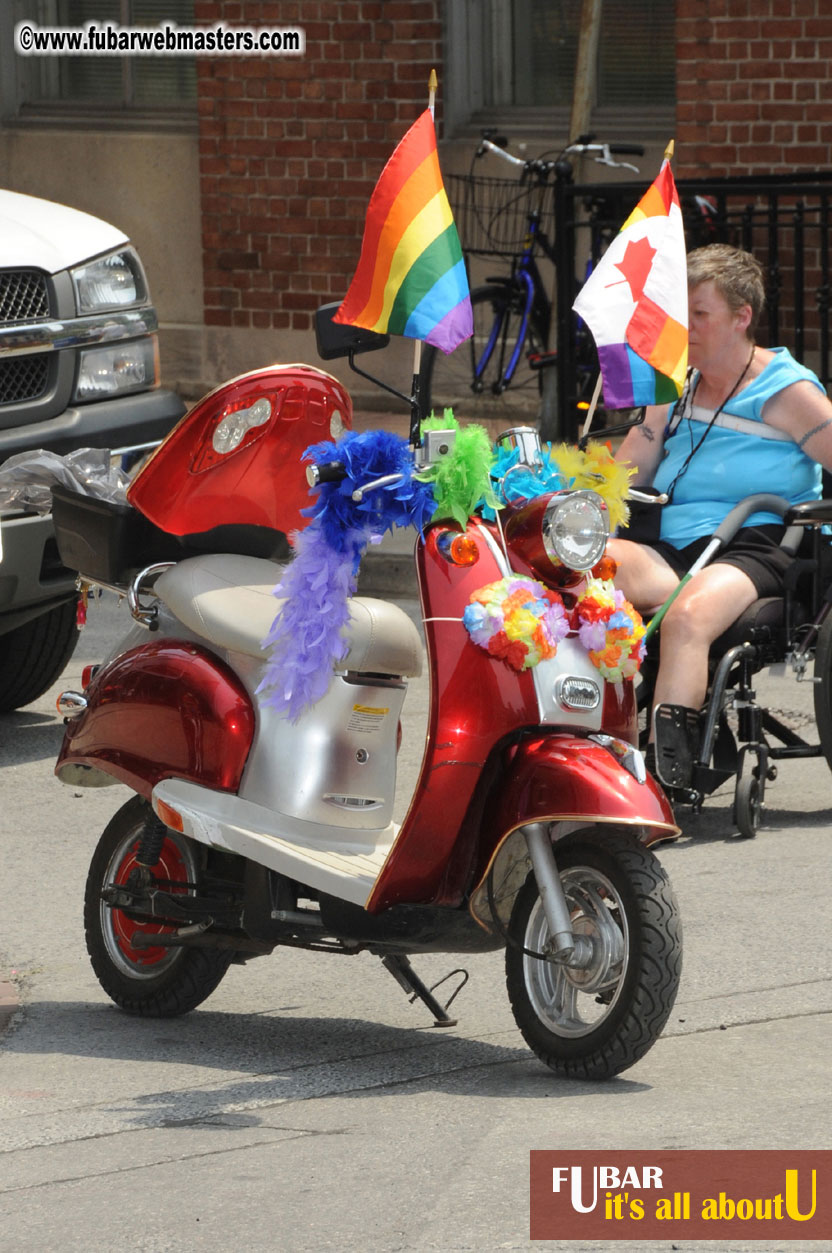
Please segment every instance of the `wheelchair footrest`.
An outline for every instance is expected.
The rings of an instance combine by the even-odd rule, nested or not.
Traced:
[[[668,787],[691,788],[695,764],[698,759],[700,744],[700,724],[698,711],[689,707],[669,704],[661,704],[655,707],[653,715],[656,759],[656,772],[661,782]]]

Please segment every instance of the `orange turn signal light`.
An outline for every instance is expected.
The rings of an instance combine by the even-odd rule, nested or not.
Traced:
[[[159,818],[169,829],[182,833],[184,830],[184,824],[182,816],[168,804],[162,800],[157,798],[154,803],[154,808]]]
[[[474,538],[466,532],[457,532],[450,530],[444,530],[437,536],[437,547],[442,556],[451,564],[464,567],[474,565],[479,560],[479,548]]]
[[[474,539],[466,534],[460,534],[453,539],[450,546],[451,557],[455,564],[462,566],[469,566],[474,564],[478,561],[479,555],[478,547]]]
[[[592,569],[591,573],[595,578],[603,580],[610,580],[614,578],[618,568],[618,564],[613,557],[604,554]]]

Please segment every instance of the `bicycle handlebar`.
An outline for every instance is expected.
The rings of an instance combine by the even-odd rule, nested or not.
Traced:
[[[628,162],[614,160],[615,156],[634,155],[644,155],[644,146],[635,144],[618,144],[596,143],[591,135],[583,135],[563,149],[559,157],[555,161],[525,160],[505,151],[504,145],[507,141],[504,136],[494,136],[497,142],[492,139],[493,131],[485,131],[475,155],[480,158],[487,152],[491,152],[510,164],[523,169],[524,173],[535,173],[546,178],[556,167],[557,161],[568,156],[586,156],[593,155],[596,162],[616,168],[624,168],[639,172],[637,167]]]

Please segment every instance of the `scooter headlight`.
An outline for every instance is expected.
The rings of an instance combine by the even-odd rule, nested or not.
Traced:
[[[563,565],[574,571],[587,572],[598,562],[604,551],[609,534],[609,515],[600,497],[592,491],[580,490],[552,497],[545,510],[542,522],[542,540],[547,555],[554,565]]]

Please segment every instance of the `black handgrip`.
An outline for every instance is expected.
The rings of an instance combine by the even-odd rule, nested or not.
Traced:
[[[344,464],[338,460],[310,465],[306,471],[307,480],[312,488],[320,484],[341,481],[347,476]]]
[[[623,144],[609,143],[608,148],[611,155],[626,155],[643,156],[645,152],[644,146],[636,144]]]

